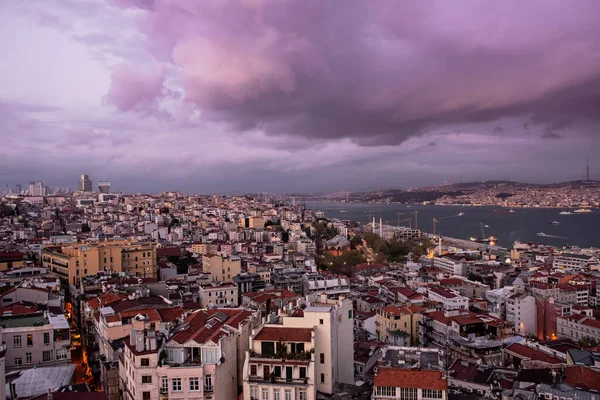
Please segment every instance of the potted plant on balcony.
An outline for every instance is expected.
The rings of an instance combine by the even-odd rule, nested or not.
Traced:
[[[276,378],[275,374],[276,373],[272,372],[271,371],[270,378],[271,383],[274,383]]]

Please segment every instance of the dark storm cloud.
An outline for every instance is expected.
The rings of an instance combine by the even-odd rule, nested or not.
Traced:
[[[270,135],[296,135],[308,138],[349,138],[364,146],[401,143],[407,139],[452,124],[491,122],[506,117],[527,117],[531,125],[551,124],[554,130],[584,120],[597,123],[599,116],[600,26],[597,22],[600,6],[596,1],[557,2],[553,1],[513,1],[492,3],[429,1],[410,2],[380,1],[376,3],[349,1],[342,7],[337,2],[248,0],[212,2],[156,0],[152,2],[118,1],[128,6],[150,9],[139,24],[156,59],[180,66],[187,100],[202,109],[205,120],[227,123],[233,131],[261,130]]]

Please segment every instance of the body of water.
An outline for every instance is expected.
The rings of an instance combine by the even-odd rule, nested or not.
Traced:
[[[559,215],[561,211],[574,211],[572,210],[527,208],[515,208],[513,213],[503,214],[496,213],[497,207],[475,207],[395,204],[341,203],[334,202],[320,203],[308,202],[307,208],[324,212],[326,217],[357,221],[362,223],[371,222],[374,215],[377,225],[381,217],[386,225],[397,225],[399,212],[400,225],[408,226],[408,222],[401,221],[412,217],[412,226],[415,227],[415,217],[414,212],[418,210],[418,227],[424,232],[433,233],[433,217],[437,220],[435,233],[457,238],[466,239],[473,237],[481,237],[481,225],[483,223],[486,237],[493,236],[498,238],[496,245],[509,248],[516,241],[541,243],[554,246],[573,245],[584,247],[600,247],[600,211],[567,215]],[[548,236],[541,236],[537,233],[543,233]],[[559,221],[557,225],[550,222]]]

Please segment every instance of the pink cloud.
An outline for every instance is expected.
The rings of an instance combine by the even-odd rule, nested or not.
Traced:
[[[165,96],[166,90],[164,86],[165,74],[165,67],[158,65],[150,69],[135,68],[121,63],[113,72],[111,76],[111,83],[109,91],[105,98],[105,102],[114,106],[121,112],[131,111],[145,113],[153,113],[158,111],[159,100]]]

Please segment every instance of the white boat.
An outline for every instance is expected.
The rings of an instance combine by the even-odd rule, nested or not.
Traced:
[[[553,221],[551,222],[550,223],[550,224],[554,225],[558,225],[561,223],[558,221]]]
[[[575,213],[588,213],[592,212],[592,210],[585,208],[580,209],[574,210]]]
[[[344,210],[340,210],[340,213],[345,213],[348,211]]]
[[[464,216],[464,212],[461,212],[457,215],[460,216]]]
[[[558,214],[560,215],[571,215],[572,213],[568,211],[563,211]]]
[[[512,208],[511,210],[510,208],[509,213],[514,213],[515,212]]]
[[[537,233],[537,235],[543,237],[548,236],[548,235],[542,232],[538,232],[540,233]]]

